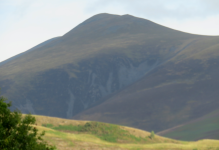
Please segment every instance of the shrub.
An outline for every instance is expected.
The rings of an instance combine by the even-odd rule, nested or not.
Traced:
[[[152,140],[155,136],[155,135],[154,131],[151,131],[151,135],[149,136]]]

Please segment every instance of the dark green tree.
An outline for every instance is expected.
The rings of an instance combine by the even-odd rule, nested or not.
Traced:
[[[12,112],[9,108],[11,106],[11,102],[7,103],[5,98],[4,97],[0,97],[0,150],[54,150],[56,146],[51,146],[46,143],[42,138],[43,135],[44,137],[45,131],[39,134],[38,133],[38,128],[37,130],[34,126],[36,121],[35,117],[31,116],[30,114],[23,117],[20,111],[16,110]]]

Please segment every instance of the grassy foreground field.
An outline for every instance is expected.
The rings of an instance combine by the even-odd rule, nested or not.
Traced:
[[[56,146],[58,150],[219,150],[219,141],[215,140],[200,140],[195,142],[191,142],[179,141],[166,138],[156,135],[153,137],[151,137],[151,133],[141,130],[133,128],[98,122],[82,121],[69,120],[65,119],[51,117],[41,116],[35,116],[37,121],[36,127],[41,131],[46,131],[45,139],[47,142]]]

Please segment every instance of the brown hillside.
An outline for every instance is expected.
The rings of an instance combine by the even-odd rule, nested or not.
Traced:
[[[216,69],[219,64],[219,44],[218,46],[219,38],[217,37],[209,37],[195,42],[189,46],[173,58],[159,66],[139,81],[131,85],[110,98],[108,100],[101,104],[83,112],[72,118],[77,119],[87,119],[106,122],[113,123],[135,127],[146,130],[152,130],[159,131],[193,120],[211,112],[219,107],[218,95],[219,83],[219,79],[218,77],[219,73],[218,69]]]

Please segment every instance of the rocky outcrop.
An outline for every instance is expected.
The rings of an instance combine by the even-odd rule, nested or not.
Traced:
[[[159,63],[159,59],[150,60],[145,60],[139,63],[134,62],[128,58],[117,56],[107,56],[88,60],[80,63],[76,66],[71,64],[65,65],[65,67],[57,69],[52,69],[39,74],[34,80],[32,80],[31,86],[35,87],[34,90],[30,90],[19,100],[22,102],[15,106],[24,113],[43,114],[45,115],[56,116],[67,118],[71,118],[78,113],[83,111],[100,103],[113,94],[135,82],[141,78],[147,73],[156,67]],[[71,70],[76,70],[74,72],[75,76],[71,77],[66,69]],[[56,106],[59,112],[57,114]]]

